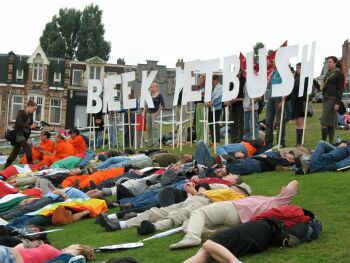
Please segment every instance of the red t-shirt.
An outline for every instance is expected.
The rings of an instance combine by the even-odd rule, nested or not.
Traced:
[[[63,253],[62,251],[58,250],[50,245],[46,244],[43,244],[38,247],[34,248],[15,248],[20,254],[22,256],[24,263],[40,263],[45,262],[49,260],[51,260],[55,258]]]

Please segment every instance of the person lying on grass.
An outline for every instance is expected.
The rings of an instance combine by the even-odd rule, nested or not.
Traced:
[[[309,160],[303,160],[303,161],[299,158],[297,158],[295,163],[297,167],[296,174],[301,175],[309,173],[313,173],[325,171],[334,171],[346,169],[350,166],[350,147],[348,143],[343,142],[337,147],[333,145],[321,140],[317,145],[315,151],[311,156]]]
[[[59,257],[64,254],[67,254],[67,256],[72,258],[75,256],[82,256],[88,260],[95,260],[95,256],[92,248],[88,246],[84,245],[72,245],[66,248],[59,250],[52,246],[48,244],[42,244],[36,247],[32,248],[25,248],[22,243],[12,248],[6,247],[4,246],[0,246],[0,259],[5,259],[1,262],[10,263],[24,263],[28,262],[37,263],[44,263],[49,262],[54,259]],[[81,262],[80,260],[75,262]],[[55,262],[60,262],[58,261],[52,261]],[[69,262],[74,262],[73,260]]]
[[[269,209],[278,207],[282,205],[286,205],[291,203],[293,197],[297,194],[299,186],[298,181],[294,180],[289,183],[286,187],[282,187],[281,191],[278,195],[273,197],[259,196],[250,196],[239,200],[219,202],[202,207],[192,212],[189,221],[185,224],[184,229],[186,233],[185,237],[177,243],[170,245],[170,249],[176,249],[197,246],[201,244],[202,236],[204,229],[212,229],[219,226],[226,227],[235,226],[248,221],[254,216]]]
[[[211,262],[212,259],[221,263],[242,263],[238,258],[247,254],[258,253],[265,251],[269,247],[273,246],[280,247],[284,246],[291,247],[303,242],[308,242],[317,239],[322,230],[322,223],[314,217],[313,213],[296,206],[285,205],[275,209],[271,209],[259,215],[251,220],[240,225],[234,226],[215,235],[207,240],[199,250],[197,254],[185,261],[185,263],[202,263]]]
[[[107,214],[102,214],[98,217],[97,222],[108,231],[115,231],[121,229],[137,226],[138,227],[137,232],[140,234],[147,234],[152,233],[157,230],[162,230],[172,226],[181,224],[187,220],[190,216],[191,212],[201,207],[206,206],[213,202],[219,202],[227,200],[234,200],[243,198],[249,195],[250,187],[244,184],[238,185],[234,185],[229,189],[225,189],[209,190],[210,186],[207,184],[199,184],[197,190],[194,183],[188,183],[185,187],[185,189],[191,196],[184,201],[167,207],[157,208],[156,207],[139,214],[135,217],[125,221],[118,221],[117,216],[114,214],[108,216]],[[226,179],[233,182],[237,181],[237,176],[233,175],[229,175]]]

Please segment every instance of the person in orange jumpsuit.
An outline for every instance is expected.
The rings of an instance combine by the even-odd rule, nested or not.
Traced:
[[[75,150],[73,146],[67,139],[66,135],[62,132],[58,132],[55,137],[56,139],[56,145],[55,152],[51,154],[47,154],[43,156],[43,160],[36,164],[40,167],[46,165],[44,166],[49,166],[53,163],[60,160],[70,156],[74,156],[75,154]]]
[[[33,162],[36,160],[40,161],[43,159],[43,155],[47,154],[48,153],[53,153],[55,150],[55,143],[51,140],[50,139],[51,135],[50,132],[46,131],[42,131],[40,135],[40,139],[41,141],[39,145],[35,146],[32,148]],[[27,164],[27,160],[26,156],[23,156],[23,157],[20,162],[20,163],[25,164]]]
[[[69,133],[71,137],[70,143],[73,145],[76,154],[82,154],[84,155],[86,151],[86,143],[82,135],[80,135],[80,131],[75,127],[69,131]]]
[[[109,169],[98,171],[89,175],[82,175],[70,176],[64,179],[61,185],[64,188],[70,186],[79,186],[79,188],[89,187],[90,185],[90,181],[92,181],[97,185],[102,183],[103,181],[120,176],[125,173],[124,172],[124,168],[113,168]],[[75,185],[77,181],[78,185]]]

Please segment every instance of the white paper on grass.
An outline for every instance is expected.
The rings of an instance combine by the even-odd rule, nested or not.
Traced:
[[[141,89],[140,104],[140,108],[144,108],[145,106],[145,101],[148,107],[149,108],[154,108],[153,100],[152,99],[149,89],[154,80],[156,76],[158,71],[154,70],[147,75],[147,71],[142,71],[142,78]]]
[[[87,113],[97,113],[101,111],[102,107],[102,100],[100,96],[102,93],[102,85],[100,80],[93,80],[89,79],[88,82],[88,88],[87,107]],[[97,102],[96,103],[95,106],[93,106],[93,101]]]
[[[200,64],[201,73],[205,74],[206,78],[205,83],[205,91],[204,102],[210,102],[211,100],[212,91],[213,87],[212,84],[212,80],[213,72],[218,71],[219,69],[220,61],[219,57],[218,59],[207,60],[205,61],[201,61]]]
[[[183,76],[184,80],[183,94],[182,98],[182,105],[186,105],[189,102],[201,101],[201,92],[200,90],[194,91],[192,91],[192,86],[196,84],[194,74],[191,72],[200,71],[200,60],[196,60],[194,61],[186,62],[184,66]],[[180,76],[176,76],[176,80],[179,80],[177,79],[182,77]]]
[[[129,99],[129,96],[131,92],[131,88],[128,83],[135,80],[135,71],[131,71],[131,72],[122,73],[122,89],[123,105],[123,109],[124,109],[136,108],[136,99]]]
[[[308,61],[307,59],[308,49],[308,45],[304,45],[303,47],[301,65],[300,81],[299,90],[299,97],[302,97],[304,92],[305,78],[308,77],[308,83],[307,94],[311,94],[312,90],[314,75],[314,64],[315,54],[316,44],[315,40],[312,44],[311,49],[310,59]]]
[[[184,72],[181,67],[176,67],[176,77],[175,88],[173,100],[173,106],[176,106],[178,101],[179,95],[181,91],[184,87]],[[184,96],[183,97],[182,95],[182,100],[184,100]],[[184,92],[183,91],[183,96],[184,94]]]
[[[224,57],[223,76],[223,80],[222,101],[224,102],[232,100],[236,98],[237,98],[239,91],[239,87],[240,83],[238,78],[237,75],[239,73],[240,67],[240,61],[238,56],[237,55],[234,55],[230,56]],[[230,91],[230,83],[233,83],[233,90]],[[232,65],[233,67],[232,72],[231,69]]]
[[[254,71],[254,53],[250,52],[246,54],[246,62],[247,80],[246,82],[247,92],[250,98],[258,98],[264,95],[267,87],[267,65],[266,48],[263,48],[259,49],[259,72],[256,74]]]
[[[275,60],[276,69],[281,77],[282,81],[281,83],[272,85],[272,90],[271,97],[278,97],[287,96],[292,92],[295,80],[293,74],[290,69],[289,64],[289,58],[298,56],[298,48],[297,44],[292,46],[281,47],[277,50]]]
[[[104,86],[103,107],[103,112],[112,111],[117,111],[121,110],[121,105],[120,100],[116,101],[116,97],[118,97],[118,90],[116,89],[116,85],[121,84],[121,75],[110,75],[105,78],[104,82]]]

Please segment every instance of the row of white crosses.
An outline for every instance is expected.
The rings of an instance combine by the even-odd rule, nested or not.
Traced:
[[[100,112],[103,107],[103,113],[114,111],[121,109],[120,101],[117,104],[114,98],[117,96],[114,85],[118,84],[122,84],[122,104],[125,109],[135,108],[136,100],[128,98],[131,90],[129,83],[135,80],[135,72],[126,72],[119,75],[107,76],[104,80],[104,87],[102,87],[102,82],[98,80],[89,80],[88,85],[88,96],[87,113],[95,113]],[[201,100],[201,93],[197,91],[193,91],[192,86],[196,84],[192,72],[199,72],[206,75],[204,102],[211,102],[212,82],[212,75],[219,70],[220,59],[214,59],[205,61],[197,60],[184,63],[184,70],[180,67],[176,67],[176,81],[175,92],[173,100],[173,106],[177,104],[179,94],[183,89],[182,105]],[[253,52],[247,53],[246,65],[247,75],[246,87],[248,95],[252,100],[252,121],[254,124],[254,99],[262,97],[266,91],[267,85],[267,70],[266,47],[259,49],[259,72],[254,72],[253,56]],[[288,95],[292,92],[294,81],[294,77],[289,68],[289,59],[292,57],[297,57],[299,49],[298,45],[282,47],[277,50],[275,60],[276,67],[282,79],[282,83],[272,85],[272,97],[284,97]],[[239,80],[237,77],[240,67],[240,62],[237,55],[224,57],[223,62],[223,95],[222,93],[223,102],[229,101],[237,97],[239,88]],[[303,46],[301,62],[301,71],[299,92],[299,96],[303,96],[305,78],[313,79],[315,48],[315,41],[312,45],[310,59],[307,58],[308,52],[308,45]],[[148,75],[148,71],[143,71],[142,75],[140,104],[140,108],[144,108],[146,102],[149,108],[153,108],[153,102],[148,90],[158,71],[151,71]],[[161,112],[159,123],[162,131],[162,125],[174,125],[178,124],[180,127],[178,135],[180,141],[179,145],[182,146],[182,133],[183,123],[188,120],[182,120],[182,113],[179,122],[163,122],[163,112]],[[224,123],[227,127],[226,131],[225,142],[228,143],[228,111],[226,108],[225,113],[225,121],[216,121],[214,115],[213,122],[209,124],[214,126],[215,130],[215,123]],[[204,123],[206,128],[204,133],[207,133],[209,109],[207,109],[205,113]],[[307,95],[311,93],[312,85],[312,81],[308,81]],[[302,142],[304,142],[306,118],[304,118],[304,125]],[[282,112],[280,117],[283,118],[284,112],[284,99],[282,102]],[[255,126],[252,124],[253,138],[255,140]],[[234,90],[229,89],[230,83],[234,83]],[[278,148],[280,147],[281,135],[280,131],[278,143]],[[308,104],[306,102],[305,116],[306,117]],[[280,121],[280,130],[282,130],[283,121]],[[216,148],[216,138],[214,140],[214,148]],[[104,88],[103,101],[101,95]],[[126,124],[122,122],[123,129]],[[131,124],[127,124],[131,130]],[[216,137],[215,133],[212,136]]]

